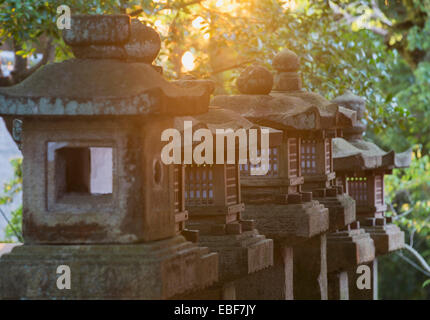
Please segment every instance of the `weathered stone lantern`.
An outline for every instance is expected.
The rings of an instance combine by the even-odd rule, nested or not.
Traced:
[[[301,139],[300,161],[301,171],[304,178],[303,190],[312,192],[314,197],[329,209],[330,221],[329,226],[331,230],[335,230],[355,221],[355,207],[349,196],[343,193],[343,190],[335,185],[335,173],[333,169],[332,146],[332,138],[342,133],[342,129],[350,127],[355,123],[356,116],[348,110],[328,101],[320,95],[303,91],[298,71],[300,66],[298,57],[286,48],[273,59],[273,66],[277,70],[273,96],[287,96],[302,99],[313,107],[318,109],[318,125],[310,130],[301,130],[295,131]]]
[[[344,139],[340,138],[333,139],[334,165],[337,176],[338,184],[342,185],[349,195],[356,200],[357,218],[361,225],[374,241],[376,257],[402,248],[404,244],[404,233],[395,225],[391,223],[391,219],[385,216],[386,206],[384,200],[384,175],[391,173],[393,168],[404,168],[410,166],[411,156],[411,150],[397,155],[394,151],[385,152],[373,143],[364,140],[362,136],[367,127],[359,121],[353,128],[344,131]],[[348,92],[334,100],[338,104],[357,111],[359,120],[364,119],[365,108],[365,100]],[[373,269],[374,284],[371,290],[355,290],[355,285],[351,286],[350,295],[352,299],[377,299],[377,258],[370,265]],[[351,272],[351,281],[354,285],[356,274]]]
[[[333,232],[342,228],[341,232],[328,234],[327,245],[328,291],[328,299],[345,298],[347,283],[346,271],[342,273],[336,272],[346,265],[354,266],[359,263],[372,261],[374,254],[374,246],[368,235],[362,230],[356,230],[359,224],[350,225],[355,219],[355,203],[335,182],[335,174],[333,166],[332,143],[332,138],[342,134],[343,129],[348,130],[355,122],[352,115],[344,108],[332,105],[326,100],[320,96],[301,92],[301,81],[298,74],[299,65],[297,56],[289,50],[285,50],[275,57],[274,66],[277,71],[273,96],[286,94],[307,99],[316,105],[321,112],[321,125],[315,130],[307,131],[300,133],[301,138],[300,163],[304,181],[303,189],[312,192],[315,199],[329,209],[330,220],[329,229]],[[339,117],[330,116],[331,108],[338,108]]]
[[[184,89],[165,81],[151,64],[160,49],[160,39],[154,30],[130,19],[128,15],[102,16],[73,16],[71,29],[64,33],[64,41],[70,45],[77,58],[58,63],[49,64],[18,85],[0,90],[0,115],[7,118],[19,118],[24,122],[21,140],[24,158],[23,171],[23,229],[24,245],[16,247],[0,259],[0,298],[92,299],[105,298],[138,299],[164,299],[189,290],[198,289],[212,284],[218,277],[218,256],[188,241],[178,234],[181,228],[175,218],[174,167],[162,164],[160,156],[162,147],[161,132],[167,128],[173,128],[175,116],[206,112],[211,91],[203,84]],[[61,265],[69,266],[71,274],[71,290],[58,290],[57,285],[57,268]]]
[[[212,299],[236,299],[235,281],[239,279],[273,265],[273,241],[258,233],[255,228],[253,220],[246,220],[242,218],[245,207],[241,200],[239,163],[240,144],[236,144],[233,151],[235,159],[233,163],[228,164],[227,138],[216,134],[216,130],[233,130],[244,129],[243,133],[250,129],[258,129],[258,127],[234,112],[216,107],[210,107],[207,113],[191,117],[180,117],[175,119],[177,130],[184,130],[184,121],[190,121],[194,132],[202,128],[210,130],[213,138],[213,158],[210,165],[206,163],[200,164],[185,164],[184,176],[184,196],[189,218],[186,224],[188,233],[195,229],[199,232],[198,242],[202,245],[219,254],[220,266],[219,264],[220,283],[214,287],[196,293],[187,298],[194,297]],[[219,138],[223,140],[223,151],[217,148]],[[222,155],[223,163],[218,163],[216,159],[220,151]],[[193,149],[200,143],[195,142]]]
[[[290,51],[285,50],[274,58],[274,66],[278,71],[275,77],[274,91],[271,90],[273,82],[270,72],[260,67],[252,66],[244,71],[238,81],[238,88],[244,94],[233,96],[216,96],[211,104],[234,110],[253,122],[282,131],[282,140],[271,144],[270,153],[270,171],[265,177],[250,177],[244,169],[241,184],[247,207],[245,217],[256,219],[258,229],[267,236],[275,239],[275,267],[270,269],[261,276],[260,282],[266,285],[264,296],[274,299],[292,299],[294,282],[294,298],[299,299],[311,298],[316,299],[327,298],[326,258],[325,254],[326,240],[322,234],[328,230],[328,211],[317,201],[313,201],[311,192],[302,192],[302,186],[305,181],[303,167],[307,170],[308,166],[302,160],[305,153],[315,152],[315,158],[309,158],[309,167],[316,166],[317,161],[321,159],[321,163],[325,163],[325,147],[317,154],[318,145],[308,148],[307,140],[316,140],[325,129],[335,131],[339,128],[351,126],[355,118],[355,113],[330,103],[317,94],[302,92],[300,78],[297,72],[299,65],[298,57]],[[245,292],[249,298],[253,291],[246,287]],[[264,292],[263,288],[255,288],[254,292]],[[294,260],[294,280],[292,274]]]

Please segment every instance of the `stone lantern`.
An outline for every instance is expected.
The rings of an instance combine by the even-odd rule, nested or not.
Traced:
[[[215,96],[211,104],[234,110],[254,123],[283,131],[281,140],[271,144],[270,157],[271,169],[266,177],[249,177],[244,170],[242,177],[242,190],[247,207],[244,217],[256,219],[258,229],[267,236],[275,240],[275,266],[264,273],[259,282],[266,284],[265,296],[277,299],[292,299],[294,290],[294,299],[327,299],[327,284],[326,239],[324,234],[332,224],[344,225],[355,220],[355,212],[348,206],[348,210],[330,210],[330,217],[321,202],[314,200],[311,192],[303,192],[303,185],[309,176],[306,170],[316,170],[315,188],[321,188],[324,184],[325,190],[315,194],[324,202],[327,188],[328,194],[333,196],[337,206],[346,197],[336,188],[332,187],[330,182],[334,177],[332,170],[331,148],[326,146],[331,140],[327,134],[333,135],[340,129],[353,126],[356,113],[329,102],[317,94],[301,91],[301,81],[298,73],[299,61],[296,55],[288,50],[284,50],[274,58],[273,65],[277,71],[274,80],[274,87],[271,91],[273,82],[269,71],[261,67],[251,66],[243,72],[238,81],[238,88],[244,94],[232,96]],[[247,297],[251,297],[252,290],[246,286]],[[264,292],[263,288],[256,288],[253,292]],[[315,145],[309,145],[309,141],[315,141]],[[353,203],[352,199],[346,199],[347,203]],[[294,275],[290,275],[294,265]]]
[[[411,161],[411,150],[403,153],[385,152],[373,143],[363,139],[362,135],[367,127],[359,121],[354,127],[344,131],[344,138],[337,138],[333,140],[334,163],[338,182],[356,202],[357,219],[364,230],[370,235],[374,242],[376,256],[383,255],[402,248],[404,244],[404,233],[395,225],[391,223],[391,218],[385,217],[386,205],[384,199],[384,174],[391,174],[393,168],[404,168],[409,166]],[[354,299],[377,299],[377,258],[368,264],[373,270],[374,283],[371,290],[355,290],[355,279],[357,275],[351,271],[351,281],[350,296]],[[350,91],[335,99],[336,103],[352,110],[356,110],[360,121],[364,119],[365,108],[365,99],[355,96]]]
[[[185,240],[179,233],[180,227],[175,219],[174,168],[163,164],[160,157],[162,147],[161,131],[174,125],[173,117],[207,112],[211,90],[205,85],[196,85],[191,88],[181,88],[164,80],[151,64],[160,49],[160,39],[155,31],[126,15],[108,16],[73,16],[72,28],[64,33],[64,41],[70,45],[77,58],[47,65],[18,85],[0,90],[0,115],[10,119],[20,119],[23,124],[20,140],[24,157],[23,170],[23,231],[24,243],[0,258],[0,298],[97,299],[111,298],[132,299],[165,299],[189,290],[200,289],[218,280],[218,255]],[[69,290],[59,290],[57,283],[59,265],[69,267],[71,281]]]
[[[191,117],[179,117],[175,119],[177,130],[183,130],[185,121],[191,121],[193,130],[209,129],[213,138],[213,158],[210,164],[205,163],[201,164],[184,164],[184,191],[185,205],[189,216],[185,232],[190,233],[194,230],[198,231],[198,243],[219,254],[220,263],[219,267],[220,283],[215,286],[185,297],[190,298],[194,297],[210,299],[236,299],[236,293],[235,282],[247,275],[269,267],[273,265],[273,241],[258,233],[255,228],[253,220],[246,220],[242,218],[245,207],[241,200],[240,177],[238,160],[241,146],[237,144],[233,151],[235,159],[233,163],[227,163],[227,138],[216,134],[216,130],[223,129],[236,131],[243,128],[245,133],[250,129],[258,129],[258,127],[234,112],[216,107],[210,107],[207,113]],[[217,150],[218,139],[223,139],[224,150]],[[222,152],[223,163],[217,163],[217,152]],[[200,143],[196,142],[193,146],[193,149]]]
[[[276,70],[274,89],[272,95],[276,97],[288,96],[301,99],[319,110],[318,116],[319,126],[315,127],[310,130],[300,130],[296,131],[301,140],[300,160],[301,172],[304,178],[303,190],[311,192],[315,198],[329,209],[330,220],[329,227],[331,231],[341,228],[355,220],[355,206],[351,198],[339,187],[335,183],[335,173],[333,168],[332,139],[341,134],[344,128],[352,127],[356,119],[356,114],[352,114],[349,109],[341,107],[328,101],[323,97],[317,94],[303,91],[299,72],[300,65],[298,56],[287,48],[273,58],[273,66]]]

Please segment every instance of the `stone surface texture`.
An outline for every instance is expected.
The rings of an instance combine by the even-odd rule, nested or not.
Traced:
[[[166,119],[144,123],[140,121],[122,120],[70,120],[44,121],[33,119],[27,119],[23,137],[23,153],[25,159],[23,169],[24,180],[23,189],[23,233],[26,243],[127,243],[157,240],[175,235],[175,221],[173,213],[173,178],[170,172],[172,168],[161,164],[161,181],[157,184],[153,182],[154,171],[153,166],[154,160],[161,163],[160,154],[162,143],[159,138],[163,129],[173,126],[173,120]],[[55,177],[56,147],[48,147],[48,142],[56,142],[58,147],[109,147],[113,149],[113,193],[108,195],[75,194],[71,193],[58,197]],[[46,187],[40,187],[46,182]]]
[[[321,198],[315,197],[315,200],[317,200],[328,209],[329,213],[329,230],[333,231],[344,228],[347,225],[355,221],[356,219],[356,204],[353,198],[346,194],[342,193],[333,197],[327,197]]]
[[[327,260],[328,272],[344,271],[362,264],[370,262],[375,258],[375,247],[374,242],[368,233],[363,229],[355,229],[351,230],[347,230],[330,233],[327,237]]]
[[[145,25],[138,20],[134,18],[131,22],[131,35],[129,40],[124,46],[128,59],[135,60],[150,64],[154,61],[158,54],[161,48],[161,40],[159,34],[153,29]]]
[[[101,45],[113,45],[124,44],[129,40],[130,34],[130,16],[126,15],[74,15],[71,19],[71,28],[63,30],[63,38],[66,44],[70,46]]]
[[[255,229],[251,231],[246,231],[236,235],[223,235],[219,236],[213,235],[204,235],[200,236],[199,244],[210,249],[212,251],[218,253],[220,263],[219,267],[220,279],[221,282],[226,282],[238,279],[250,274],[272,266],[273,264],[273,241],[260,234]]]
[[[239,91],[244,94],[250,94],[265,95],[270,93],[272,89],[273,83],[273,76],[271,72],[264,67],[256,65],[251,65],[244,69],[237,80],[237,86]]]
[[[195,82],[193,87],[182,88],[165,80],[151,65],[143,63],[130,63],[118,60],[108,60],[72,59],[59,63],[49,64],[35,72],[32,76],[15,86],[0,89],[0,116],[7,116],[17,115],[24,116],[85,116],[108,115],[112,116],[131,115],[149,116],[162,114],[173,116],[200,114],[207,111],[210,96],[212,92],[206,84]]]
[[[2,256],[0,266],[0,298],[5,299],[157,299],[166,299],[180,293],[208,286],[215,282],[218,277],[218,256],[214,253],[209,253],[207,248],[200,248],[186,241],[181,236],[145,244],[123,245],[46,245],[32,246],[26,245],[15,247],[11,253]],[[57,267],[61,265],[66,265],[70,267],[71,275],[71,290],[59,290],[56,285],[58,276]]]
[[[271,204],[261,205],[247,204],[243,217],[247,219],[252,219],[256,221],[256,226],[259,231],[266,236],[286,245],[291,245],[296,243],[323,233],[327,231],[329,226],[329,221],[328,210],[321,205],[316,201],[293,205],[281,205]]]

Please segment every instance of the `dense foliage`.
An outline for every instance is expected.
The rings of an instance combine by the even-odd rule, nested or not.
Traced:
[[[21,158],[17,159],[12,159],[11,162],[14,172],[14,176],[12,180],[4,184],[3,189],[3,193],[0,193],[0,210],[2,210],[2,214],[6,214],[5,213],[2,208],[6,204],[10,204],[22,191],[22,159]],[[11,212],[11,217],[5,230],[5,241],[22,241],[21,233],[22,225],[22,206],[17,209]]]

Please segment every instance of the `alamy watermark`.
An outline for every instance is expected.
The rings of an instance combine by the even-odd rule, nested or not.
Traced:
[[[226,164],[245,164],[250,163],[250,175],[266,175],[269,170],[269,129],[264,128],[260,129],[238,129],[235,131],[232,129],[216,129],[215,134],[210,130],[204,128],[196,130],[193,134],[192,121],[184,121],[183,140],[180,130],[170,128],[163,131],[161,137],[161,141],[168,142],[163,148],[161,154],[161,158],[164,164],[168,165],[173,164],[194,164],[201,165],[205,164],[210,165],[214,164],[214,136],[215,136],[215,164],[225,164],[225,158],[227,158]],[[228,147],[226,151],[227,157],[225,157],[225,145]],[[236,151],[238,151],[238,159],[236,162]],[[236,140],[240,141],[238,147],[236,145]],[[201,142],[194,146],[194,142]],[[260,131],[260,139],[257,138]],[[257,145],[260,140],[260,146]]]
[[[71,10],[69,6],[65,5],[61,5],[57,7],[57,14],[59,15],[57,19],[57,28],[60,30],[67,29],[71,29]]]
[[[364,290],[364,289],[368,290],[372,288],[372,282],[371,284],[372,277],[372,273],[370,267],[366,265],[361,265],[357,267],[356,273],[360,275],[361,276],[358,276],[356,281],[356,285],[359,290]]]
[[[61,265],[57,267],[56,273],[60,275],[57,279],[56,284],[58,289],[61,290],[70,290],[71,288],[71,270],[69,266],[65,265]]]

